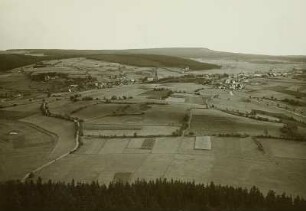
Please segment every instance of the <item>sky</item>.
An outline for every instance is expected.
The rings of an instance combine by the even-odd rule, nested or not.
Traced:
[[[306,0],[0,0],[0,49],[41,49],[45,48],[52,49],[125,49],[171,47],[204,47],[214,50],[245,53],[284,55],[306,55]]]

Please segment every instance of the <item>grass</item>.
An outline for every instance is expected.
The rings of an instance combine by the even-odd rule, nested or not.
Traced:
[[[221,136],[225,134],[226,135],[230,136],[240,134],[255,135],[265,134],[264,133],[265,128],[267,128],[270,135],[279,136],[280,132],[279,130],[282,125],[279,123],[265,122],[257,121],[259,120],[248,119],[244,117],[235,116],[230,114],[224,113],[220,111],[214,110],[203,110],[193,114],[192,118],[190,131],[191,131],[198,135],[208,134],[212,135],[213,134],[217,135],[221,134]]]
[[[291,95],[297,98],[299,98],[306,97],[306,94],[302,92],[290,90],[287,90],[287,87],[281,86],[277,86],[275,87],[274,87],[270,90],[276,91],[280,93]]]
[[[0,110],[0,116],[2,120],[14,120],[24,118],[31,115],[35,113],[35,112],[20,111],[4,110]]]

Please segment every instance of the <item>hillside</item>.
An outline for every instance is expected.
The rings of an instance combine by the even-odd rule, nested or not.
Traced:
[[[220,68],[218,65],[206,63],[202,63],[189,59],[198,58],[213,60],[225,60],[242,61],[254,63],[306,63],[306,56],[276,56],[270,55],[248,54],[235,53],[215,51],[205,48],[152,48],[150,49],[138,49],[116,50],[74,50],[52,49],[14,49],[5,51],[0,54],[0,71],[5,71],[14,68],[35,63],[36,62],[44,60],[69,58],[78,57],[83,57],[93,59],[119,63],[126,65],[130,65],[142,67],[180,67],[182,68],[188,66],[193,70],[206,70]],[[46,56],[39,56],[41,57],[27,55],[23,55],[26,54],[41,54]]]
[[[220,68],[220,66],[212,64],[198,62],[193,60],[178,57],[161,55],[139,54],[132,54],[128,53],[122,54],[111,54],[111,52],[101,54],[102,51],[87,51],[53,50],[30,50],[27,52],[34,53],[39,53],[47,56],[32,56],[20,54],[15,53],[19,53],[15,51],[7,51],[15,54],[1,54],[0,55],[0,71],[4,71],[23,66],[33,64],[40,61],[56,59],[60,59],[78,57],[84,57],[90,59],[100,60],[110,62],[119,63],[125,65],[129,65],[143,67],[177,67],[184,68],[188,65],[191,70],[206,70],[211,69]]]
[[[16,68],[37,63],[37,62],[49,60],[58,59],[70,58],[74,56],[65,55],[49,56],[34,56],[19,54],[0,54],[0,72],[2,72]]]
[[[236,60],[252,62],[275,62],[279,61],[296,63],[294,62],[301,62],[306,63],[306,55],[297,56],[293,55],[283,56],[265,55],[257,54],[248,54],[236,53],[217,51],[211,50],[207,48],[150,48],[148,49],[138,49],[116,50],[70,50],[48,49],[29,49],[28,51],[32,53],[43,53],[47,55],[70,55],[83,54],[87,55],[100,54],[148,54],[172,56],[178,57],[189,58],[219,59]],[[13,52],[16,51],[22,51],[24,50],[8,50]]]
[[[86,56],[87,58],[92,59],[105,61],[124,64],[127,65],[137,66],[142,67],[176,67],[185,68],[187,65],[190,69],[195,70],[204,70],[220,68],[220,66],[212,64],[204,63],[202,63],[188,59],[170,56],[161,55],[145,54],[97,54],[99,55],[94,55]]]
[[[205,48],[154,48],[150,49],[143,49],[125,50],[122,52],[131,53],[152,54],[165,55],[182,57],[189,58],[194,58],[217,59],[240,60],[247,61],[270,60],[279,60],[291,62],[301,62],[306,63],[306,56],[277,56],[269,55],[251,54],[233,53],[229,52],[215,51]]]
[[[0,72],[12,69],[18,67],[28,65],[41,61],[41,58],[37,57],[21,55],[13,54],[0,54]]]

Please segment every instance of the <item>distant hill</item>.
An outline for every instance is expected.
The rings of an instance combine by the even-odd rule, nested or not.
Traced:
[[[147,54],[130,54],[126,53],[128,54],[99,54],[86,56],[87,58],[92,59],[101,60],[105,61],[118,63],[135,66],[144,67],[177,67],[184,68],[188,66],[190,69],[195,70],[204,70],[215,69],[220,68],[220,66],[213,64],[203,63],[188,59],[184,58],[163,55]]]
[[[204,70],[215,69],[220,68],[220,66],[213,64],[204,63],[185,58],[178,57],[172,56],[161,55],[145,54],[133,54],[128,52],[124,52],[120,54],[118,52],[110,51],[93,51],[67,50],[12,50],[5,54],[0,54],[0,71],[4,71],[23,66],[33,64],[37,62],[46,60],[59,59],[79,57],[84,57],[90,59],[100,60],[110,62],[118,63],[128,65],[143,67],[176,67],[183,68],[188,67],[193,70]],[[26,54],[42,54],[46,56],[36,56],[24,55]]]
[[[205,48],[152,48],[148,49],[138,49],[116,50],[77,50],[47,49],[14,49],[0,52],[0,71],[3,71],[22,66],[34,63],[38,61],[54,59],[70,58],[75,57],[83,57],[111,62],[115,62],[127,65],[131,65],[143,67],[145,66],[162,67],[184,67],[188,66],[194,70],[206,70],[220,68],[218,65],[198,62],[190,59],[202,58],[202,59],[243,61],[255,63],[306,63],[306,56],[276,56],[270,55],[248,54],[215,51]],[[29,56],[34,55],[46,55],[44,56]]]
[[[24,66],[32,64],[37,62],[40,61],[40,58],[31,56],[27,56],[18,54],[0,54],[0,72],[16,68],[22,66]]]
[[[215,51],[205,48],[154,48],[150,49],[142,49],[124,50],[120,52],[131,53],[152,54],[165,55],[181,57],[188,58],[193,58],[216,59],[225,59],[232,60],[253,61],[265,61],[265,60],[269,61],[278,60],[290,62],[301,62],[306,63],[306,56],[277,56],[269,55],[251,54],[233,53],[229,52]]]
[[[2,72],[13,69],[15,68],[24,66],[34,64],[41,61],[57,59],[69,58],[72,56],[34,56],[19,54],[7,54],[9,53],[3,54],[0,53],[0,72]]]
[[[138,49],[116,50],[71,50],[49,49],[28,49],[29,52],[33,53],[51,55],[72,55],[83,54],[87,55],[100,54],[148,54],[172,56],[186,58],[193,58],[216,59],[220,59],[235,60],[253,62],[269,62],[274,61],[297,62],[301,62],[306,63],[306,55],[296,56],[290,56],[292,55],[284,56],[265,55],[257,54],[247,54],[226,52],[218,51],[214,51],[207,48],[151,48],[147,49]],[[25,50],[20,50],[8,50],[11,51],[23,51]]]

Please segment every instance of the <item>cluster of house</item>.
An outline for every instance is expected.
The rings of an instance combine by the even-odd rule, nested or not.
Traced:
[[[217,85],[219,85],[218,88],[221,89],[229,89],[234,90],[243,89],[245,83],[248,83],[250,78],[262,78],[281,77],[285,77],[289,74],[288,73],[282,72],[275,72],[271,71],[267,73],[240,73],[234,76],[229,76],[222,80],[222,82]]]
[[[281,73],[277,72],[273,72],[271,71],[265,75],[269,76],[267,77],[281,77],[279,76],[285,77],[289,74],[285,72]]]
[[[158,75],[158,68],[153,68],[151,74],[150,72],[149,76],[146,77],[146,81],[150,82],[157,81],[161,78]],[[189,71],[190,70],[189,66],[187,66],[183,68],[182,69],[177,71],[176,70],[172,70],[170,71],[182,73],[183,74]],[[168,67],[167,70],[170,70]]]
[[[186,68],[182,68],[182,74],[183,74],[189,71],[190,70],[189,66],[184,67]]]
[[[120,78],[119,80],[108,81],[100,82],[95,82],[94,85],[96,88],[101,89],[106,88],[110,88],[115,86],[126,85],[135,83],[135,80],[133,79],[124,78]]]
[[[117,80],[109,80],[101,82],[102,81],[97,81],[87,82],[86,85],[87,87],[92,88],[100,89],[111,88],[115,86],[118,86],[131,84],[135,83],[135,81],[134,79],[122,78],[119,79],[119,81],[117,77]],[[79,85],[75,84],[71,84],[70,86],[69,84],[68,91],[70,92],[74,92],[80,90]]]
[[[247,80],[246,78],[237,76],[238,77],[229,77],[225,79],[220,83],[222,84],[219,84],[218,88],[221,89],[229,89],[234,90],[243,89],[244,87],[244,83],[248,81]]]
[[[287,73],[283,73],[270,71],[270,72],[262,74],[263,73],[257,73],[253,74],[253,77],[258,78],[264,78],[279,77],[285,77],[289,74]]]

